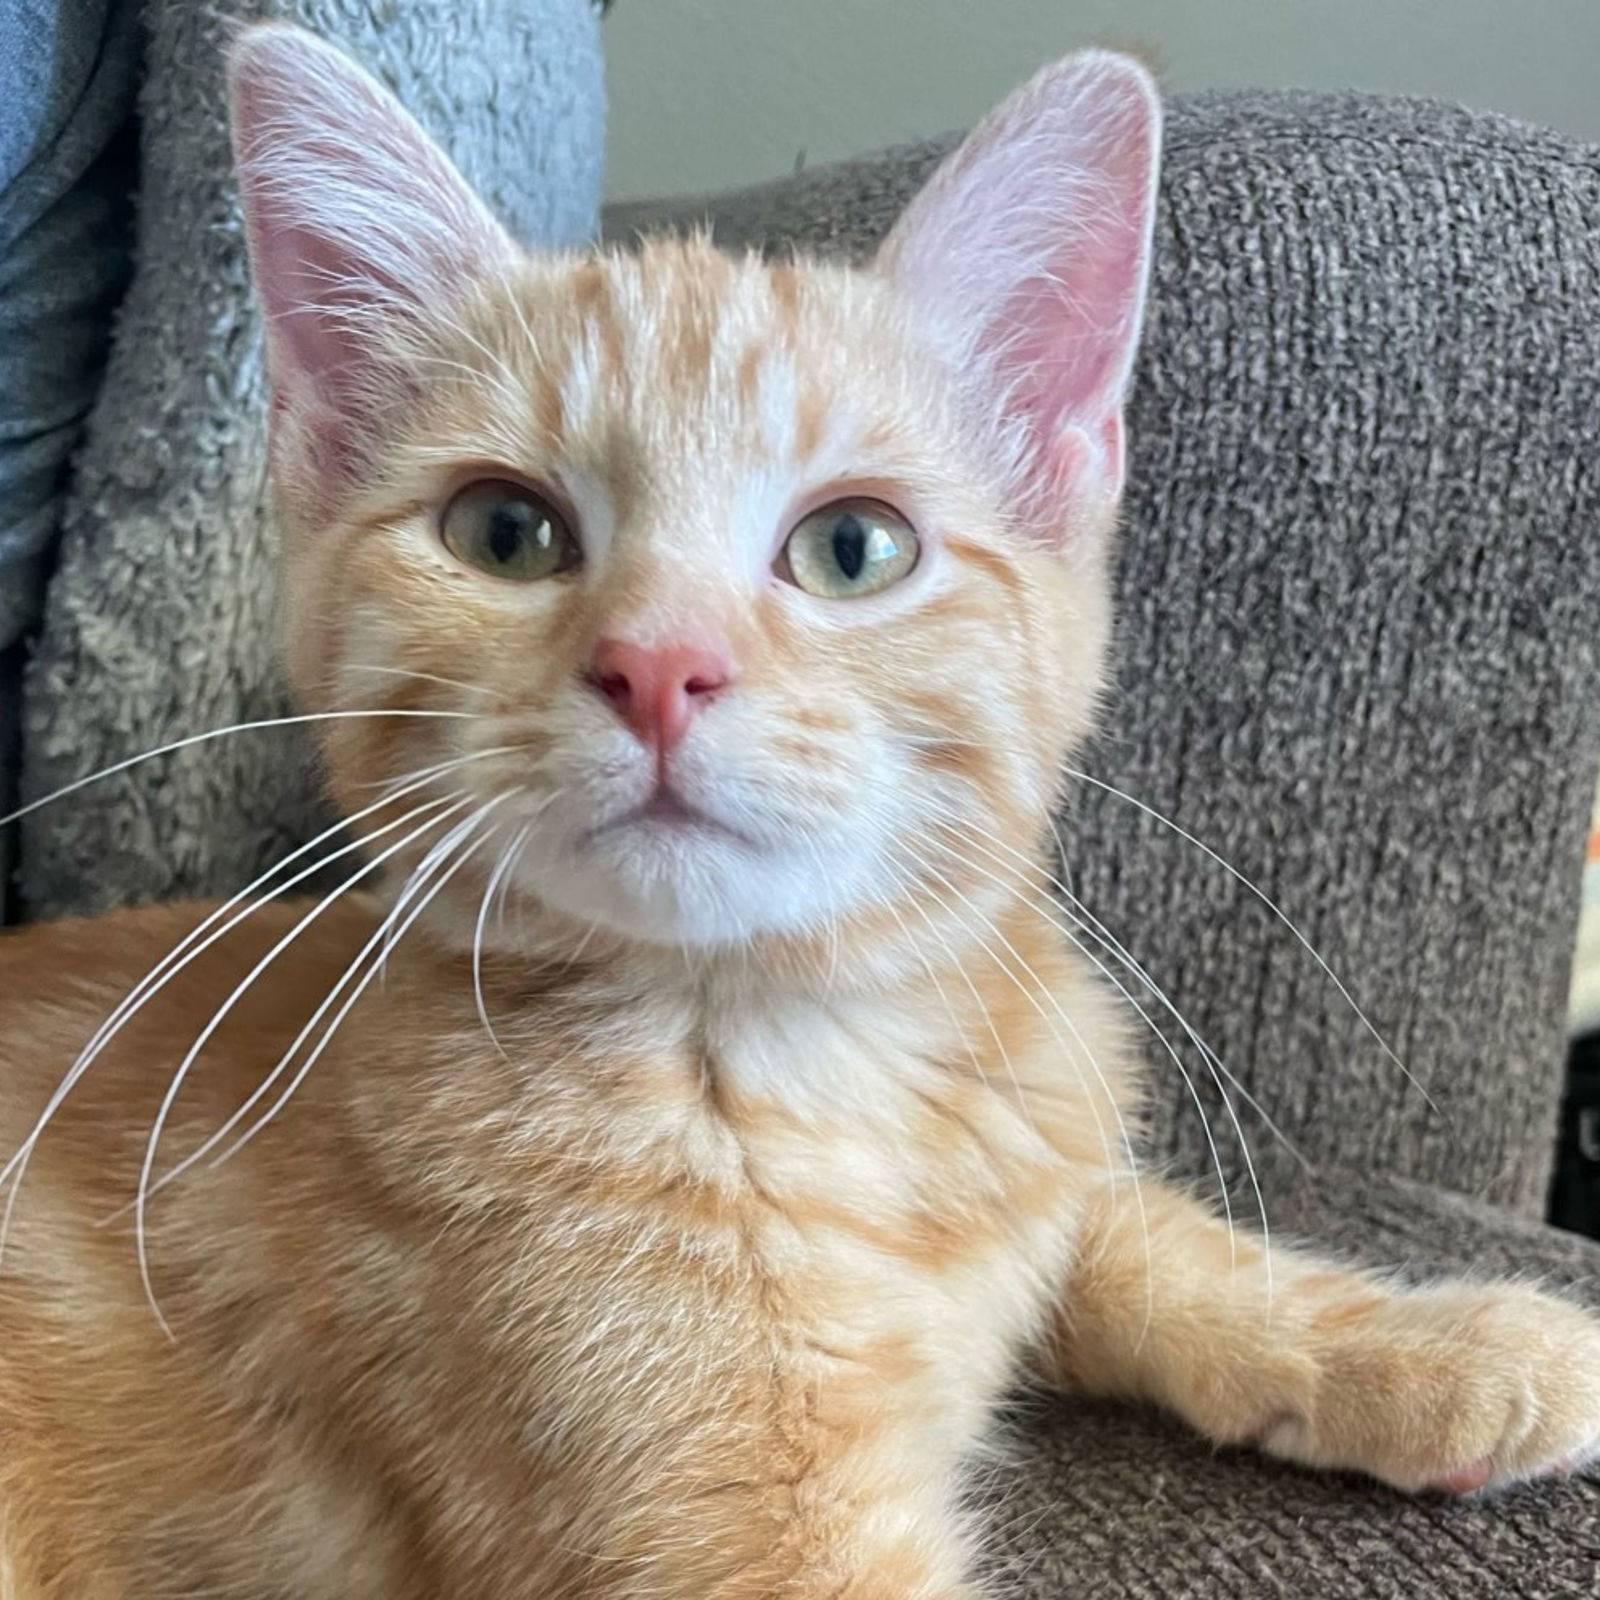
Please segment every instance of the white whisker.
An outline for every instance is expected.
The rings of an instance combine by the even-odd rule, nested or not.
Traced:
[[[929,958],[888,895],[875,896],[875,902],[892,917],[908,945],[913,951],[940,999],[952,1029],[966,1051],[973,1070],[975,1081],[986,1083],[987,1079],[975,1048]],[[936,931],[930,926],[930,933]]]
[[[974,941],[1026,999],[1062,1044],[1061,1036],[1040,1001],[1038,992],[1042,992],[1072,1037],[1106,1097],[1116,1123],[1139,1214],[1146,1264],[1146,1332],[1153,1314],[1154,1298],[1150,1267],[1148,1219],[1136,1157],[1127,1124],[1100,1064],[1077,1026],[1055,994],[997,926],[947,877],[924,859],[916,864],[939,880],[958,899],[976,921],[988,928],[1035,986],[1031,990],[979,935],[972,934]],[[1116,1164],[1111,1158],[1102,1121],[1092,1095],[1088,1104],[1096,1122],[1113,1186],[1116,1180]]]
[[[1063,863],[1062,875],[1056,875],[993,832],[949,806],[936,806],[935,821],[956,828],[968,836],[981,836],[1071,903],[1053,906],[1127,970],[1178,1024],[1197,1051],[1216,1084],[1247,1162],[1250,1157],[1245,1137],[1223,1086],[1223,1079],[1256,1115],[1266,1129],[1304,1170],[1310,1170],[1310,1164],[1251,1091],[1230,1069],[1159,984],[1072,889],[1063,864],[1066,852],[1053,816],[1046,819]],[[1106,970],[1068,929],[1060,930],[1109,979],[1168,1051],[1172,1048],[1167,1035],[1114,976]]]
[[[147,1201],[207,1156],[264,1096],[342,991],[351,969],[347,968],[345,975],[323,1000],[274,1068],[235,1112],[201,1144],[158,1178],[147,1183],[143,1194]],[[444,846],[456,844],[479,818],[475,813],[464,822],[457,823],[444,838],[436,842],[424,856],[425,861],[436,860],[438,851]],[[393,919],[397,905],[380,922],[379,927],[364,945],[353,966],[374,947]],[[471,800],[461,799],[452,804],[448,813],[431,818],[428,826],[435,826],[460,812]],[[376,866],[415,840],[418,835],[413,833],[371,865]],[[131,1202],[105,1220],[111,1221],[127,1212],[135,1203]],[[398,904],[405,904],[405,893],[402,889]]]
[[[155,1300],[149,1272],[146,1229],[148,1201],[152,1193],[151,1178],[162,1134],[186,1079],[205,1046],[234,1008],[278,957],[347,892],[425,834],[471,803],[469,799],[459,799],[429,818],[379,854],[321,900],[260,958],[214,1013],[190,1047],[173,1076],[157,1112],[141,1166],[134,1204],[136,1245],[142,1281],[153,1311],[169,1338],[171,1334]]]
[[[908,902],[923,919],[930,935],[944,952],[952,968],[968,985],[975,1004],[993,1039],[1020,1108],[1036,1133],[1037,1127],[1023,1087],[1012,1058],[988,1007],[949,940],[915,897]],[[991,949],[978,940],[979,946],[1007,975],[1012,976],[997,959]],[[1102,1125],[1101,1140],[1108,1166],[1113,1165]],[[930,890],[928,894],[942,910],[949,911],[949,906],[939,896]],[[923,870],[931,870],[923,860],[917,858],[916,865]]]
[[[346,1018],[381,969],[381,960],[370,962],[367,970],[273,1105],[227,1149],[210,1161],[211,1170],[221,1166],[272,1122],[303,1082]],[[392,942],[397,944],[449,882],[470,861],[487,838],[481,838],[462,849],[454,861],[444,866],[450,852],[462,846],[504,796],[482,807],[435,847],[435,869],[444,867],[438,881],[423,893],[427,881],[418,882],[414,893],[422,896],[401,924]],[[317,1015],[332,1001],[407,904],[402,897],[385,923],[357,956]],[[265,1083],[203,1148],[219,1141],[240,1119],[265,1089]],[[309,1027],[297,1039],[266,1081],[268,1085],[291,1059],[307,1035]],[[190,1159],[198,1159],[203,1151],[196,1151]]]
[[[505,926],[507,901],[510,888],[515,876],[514,865],[502,878],[494,898],[495,902],[494,913],[497,929],[503,932]],[[519,856],[522,849],[531,830],[531,823],[518,836],[518,841],[515,848]]]
[[[514,753],[524,747],[516,745],[502,745],[455,756],[426,767],[415,769],[396,778],[375,779],[357,783],[352,786],[358,789],[372,789],[416,779],[425,779],[445,774],[466,763]]]
[[[48,805],[147,761],[215,739],[246,731],[368,717],[412,717],[416,718],[478,720],[473,713],[442,710],[398,709],[375,709],[304,713],[247,721],[185,737],[140,753],[70,783],[46,795],[25,804],[0,818],[0,828],[13,823]]]
[[[1265,891],[1212,847],[1152,806],[1132,795],[1080,769],[1063,764],[1062,774],[1095,787],[1140,811],[1212,860],[1264,905],[1310,955],[1366,1031],[1392,1063],[1419,1092],[1430,1109],[1442,1117],[1446,1115],[1392,1047],[1330,965],[1300,929]],[[993,740],[962,738],[937,727],[903,735],[912,745],[943,744],[992,751],[998,749],[1019,759],[1033,761],[1036,755],[996,744]],[[1231,1074],[1226,1074],[1237,1088],[1242,1088]],[[1063,850],[1063,876],[1068,874]]]
[[[258,901],[249,897],[292,864],[341,831],[424,787],[426,778],[400,788],[326,829],[259,876],[208,915],[133,986],[80,1051],[21,1144],[0,1169],[0,1185],[11,1184],[0,1223],[0,1261],[4,1255],[17,1196],[33,1150],[65,1100],[123,1027],[189,964],[264,905],[278,899],[331,864],[445,802],[445,798],[422,804],[365,838],[352,841],[309,864]]]
[[[1130,805],[1195,848],[1219,866],[1259,901],[1290,933],[1324,973],[1360,1023],[1391,1062],[1419,1092],[1431,1110],[1440,1115],[1440,1109],[1425,1087],[1393,1049],[1329,964],[1292,919],[1251,879],[1199,838],[1143,801],[1108,783],[1071,766],[1064,766],[1063,771],[1073,779],[1084,782]]]
[[[375,664],[357,663],[341,663],[340,671],[361,672],[396,677],[408,680],[430,683],[459,690],[471,694],[485,694],[490,692],[490,686],[485,684],[471,684],[434,673],[414,669]]]
[[[1072,889],[1066,878],[1046,874],[1047,881],[1071,903],[1061,909],[1129,972],[1175,1020],[1193,1044],[1217,1082],[1219,1093],[1226,1095],[1220,1080],[1224,1080],[1304,1171],[1311,1172],[1311,1163],[1280,1127],[1255,1095],[1229,1068],[1205,1038],[1193,1026],[1160,985],[1107,926]],[[1064,847],[1052,817],[1049,823],[1059,849],[1064,855]]]
[[[502,1058],[509,1060],[508,1054],[499,1040],[489,1015],[482,982],[482,965],[485,925],[497,893],[513,869],[532,827],[531,822],[523,825],[502,854],[488,880],[477,917],[474,933],[472,960],[473,981],[477,1010],[485,1031]]]
[[[1218,1182],[1218,1188],[1230,1243],[1230,1266],[1237,1267],[1236,1227],[1226,1174],[1207,1111],[1191,1073],[1166,1034],[1120,980],[1069,930],[1062,927],[1037,902],[1045,897],[1026,889],[1017,895],[1021,902],[1037,912],[1077,950],[1135,1011],[1148,1026],[1176,1068],[1198,1115]],[[1261,1220],[1264,1242],[1271,1243],[1268,1219],[1249,1149],[1230,1102],[1224,1096],[1250,1175]],[[1018,894],[1018,885],[963,857],[964,866],[1000,887]],[[1003,866],[999,857],[971,838],[968,842]]]

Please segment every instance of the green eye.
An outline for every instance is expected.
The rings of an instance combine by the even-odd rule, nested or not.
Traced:
[[[480,480],[460,490],[445,507],[440,526],[441,541],[460,560],[492,576],[519,583],[533,582],[570,570],[581,563],[581,550],[564,517],[544,498],[523,485],[503,480]]]
[[[868,500],[849,500],[833,503],[807,516],[790,534],[784,549],[785,575],[807,594],[825,598],[847,599],[876,594],[904,578],[916,564],[921,545],[906,520],[885,504]]]

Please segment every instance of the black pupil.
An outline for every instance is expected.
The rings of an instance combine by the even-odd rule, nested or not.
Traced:
[[[839,568],[846,578],[853,580],[859,576],[866,563],[868,538],[866,528],[854,513],[843,513],[834,525],[832,540],[833,554]]]
[[[550,542],[550,528],[548,520],[542,509],[530,502],[508,500],[496,504],[489,515],[486,533],[488,551],[495,561],[503,564],[512,561],[529,546],[542,549]]]

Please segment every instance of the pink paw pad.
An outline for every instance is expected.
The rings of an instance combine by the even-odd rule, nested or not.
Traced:
[[[1486,1456],[1433,1483],[1430,1487],[1438,1492],[1457,1495],[1472,1494],[1484,1488],[1491,1479],[1494,1469],[1492,1458]]]

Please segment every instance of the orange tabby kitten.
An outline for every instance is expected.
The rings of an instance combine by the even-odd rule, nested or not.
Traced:
[[[236,148],[270,352],[292,680],[320,723],[333,791],[391,890],[314,902],[173,907],[11,933],[2,943],[3,1139],[18,1150],[0,1294],[0,1592],[17,1600],[149,1596],[957,1600],[972,1593],[958,1472],[1023,1363],[1055,1382],[1160,1400],[1209,1436],[1414,1487],[1472,1490],[1576,1464],[1600,1441],[1600,1322],[1531,1289],[1453,1284],[1413,1293],[1262,1248],[1131,1166],[1136,1070],[1112,1000],[1042,914],[1056,775],[1091,721],[1108,629],[1107,560],[1123,469],[1121,403],[1140,322],[1158,155],[1158,103],[1137,65],[1092,53],[1045,72],[971,136],[864,271],[726,259],[701,241],[649,244],[636,256],[530,259],[509,240],[406,113],[335,51],[290,29],[248,32],[233,57]]]

